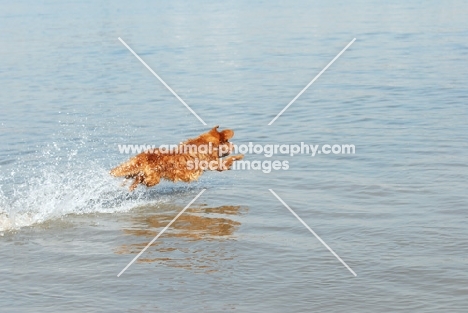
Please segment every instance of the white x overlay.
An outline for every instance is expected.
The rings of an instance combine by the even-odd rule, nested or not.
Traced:
[[[319,72],[309,84],[300,91],[298,95],[287,104],[268,125],[272,125],[308,88],[343,54],[354,42],[356,39],[355,37],[335,58],[328,63],[326,67]],[[171,87],[166,84],[159,75],[156,74],[133,50],[118,36],[119,41],[155,76],[195,117],[204,125],[208,125],[185,103],[185,101],[178,96]],[[136,256],[133,259],[116,277],[120,277],[148,248],[184,213],[186,209],[196,201],[206,189],[204,189],[182,210],[177,215],[157,236],[153,238],[141,252]],[[269,190],[293,215],[317,238],[356,278],[357,274],[322,240],[287,204],[271,189]]]
[[[188,204],[180,211],[177,215],[157,236],[153,238],[141,252],[116,276],[119,277],[146,251],[149,246],[150,246],[165,232],[173,223],[175,221],[184,213],[186,209],[196,201],[206,189],[202,189],[200,193]]]
[[[294,102],[315,82],[335,61],[353,44],[356,39],[355,37],[334,59],[328,63],[328,64],[323,70],[319,72],[309,84],[300,91],[298,95],[289,102],[284,109],[277,114],[277,116],[267,125],[272,125]]]
[[[207,125],[196,113],[185,101],[176,94],[172,88],[165,83],[166,82],[148,66],[145,61],[144,61],[125,43],[126,42],[119,37],[118,36],[119,41],[140,61],[163,85],[191,112],[203,125]]]
[[[293,211],[272,189],[269,189],[269,190],[288,210],[306,227],[323,245],[341,262],[356,278],[357,274],[337,255],[314,231]]]

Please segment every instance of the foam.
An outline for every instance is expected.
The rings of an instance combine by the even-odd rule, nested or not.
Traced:
[[[31,177],[21,184],[14,186],[9,196],[1,196],[0,231],[16,229],[42,222],[69,214],[102,213],[124,212],[138,205],[149,201],[142,191],[129,195],[127,190],[120,188],[117,181],[111,178],[105,168],[96,168],[79,170],[75,173],[66,171],[58,172],[59,168],[43,168],[38,176]]]

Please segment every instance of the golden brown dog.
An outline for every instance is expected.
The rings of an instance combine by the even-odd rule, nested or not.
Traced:
[[[130,191],[134,190],[139,184],[144,184],[149,188],[159,183],[161,179],[165,179],[175,182],[179,181],[190,182],[198,179],[206,169],[215,169],[219,171],[229,170],[234,161],[242,159],[244,155],[227,156],[232,152],[233,146],[228,140],[234,136],[234,131],[227,129],[219,132],[218,126],[194,139],[190,139],[185,142],[173,147],[170,151],[160,148],[146,151],[137,155],[126,162],[111,170],[110,174],[116,177],[123,177],[134,180],[130,187]],[[220,157],[227,157],[222,159]]]

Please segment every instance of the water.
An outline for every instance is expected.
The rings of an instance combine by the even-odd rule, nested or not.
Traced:
[[[0,248],[1,312],[145,312],[150,311],[203,312],[389,312],[462,312],[468,304],[467,273],[467,164],[467,44],[466,3],[459,1],[432,3],[420,1],[383,3],[353,2],[205,2],[201,4],[179,1],[167,3],[83,1],[70,3],[22,1],[1,4],[0,121]],[[310,144],[355,144],[355,155],[275,156],[271,159],[289,160],[290,170],[207,173],[197,182],[189,185],[165,183],[148,190],[142,187],[130,195],[107,171],[129,157],[118,152],[118,144],[169,144],[195,136],[215,125],[236,130],[235,143]],[[117,274],[202,188],[208,190],[118,279]],[[208,124],[205,128],[116,38],[124,39]],[[266,125],[354,37],[356,42],[271,126]],[[267,190],[272,189],[320,236],[357,274],[356,278]],[[267,158],[248,154],[250,160]]]

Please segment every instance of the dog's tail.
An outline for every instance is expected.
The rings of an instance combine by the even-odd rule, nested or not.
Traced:
[[[137,158],[136,159],[135,157],[131,159],[114,168],[110,171],[110,174],[115,177],[129,177],[127,178],[133,177],[139,173],[140,171],[140,165]]]

